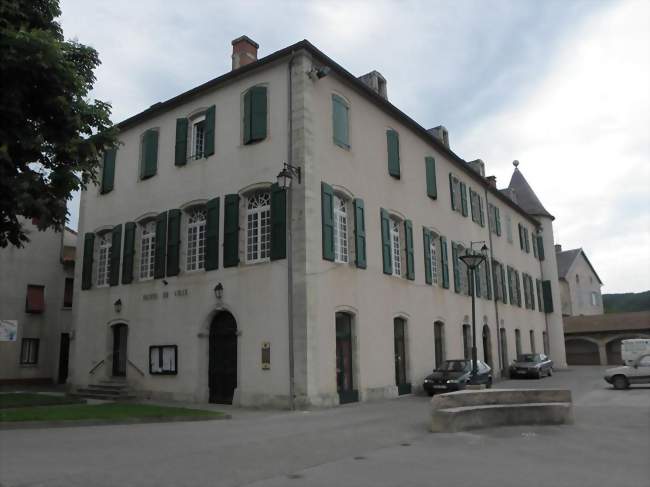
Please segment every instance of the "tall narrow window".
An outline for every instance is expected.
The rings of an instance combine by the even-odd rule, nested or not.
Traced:
[[[333,125],[333,140],[335,144],[347,149],[350,147],[349,142],[349,108],[344,99],[337,95],[332,95]]]
[[[206,216],[206,211],[202,208],[193,210],[189,213],[187,229],[187,250],[186,271],[194,271],[204,269],[205,259]]]
[[[71,308],[73,303],[73,290],[74,278],[65,278],[64,296],[63,305],[64,308]]]
[[[32,338],[23,338],[21,344],[21,348],[20,363],[28,365],[34,365],[38,363],[38,359],[39,345],[40,340]]]
[[[102,235],[99,240],[98,254],[97,281],[97,286],[109,286],[111,256],[112,236],[110,232],[107,232]]]
[[[522,353],[521,333],[519,329],[515,329],[515,340],[516,354],[518,358]]]
[[[205,114],[192,119],[191,142],[191,148],[190,159],[198,159],[203,157],[205,149],[204,145],[205,143]]]
[[[531,352],[532,353],[536,353],[536,349],[535,336],[534,330],[530,330],[529,332],[530,336]]]
[[[44,295],[45,287],[41,285],[27,285],[26,301],[25,312],[30,313],[43,313],[45,308],[45,302]]]
[[[393,275],[397,276],[401,276],[401,259],[400,236],[400,222],[394,219],[390,219],[390,226],[391,250],[392,263]]]
[[[464,358],[468,360],[472,358],[472,347],[471,330],[469,324],[463,324],[462,329],[463,344]]]
[[[251,263],[268,260],[270,256],[270,238],[271,234],[270,211],[270,193],[267,191],[257,191],[249,196],[247,203],[247,235],[246,239],[247,245],[246,260]]]
[[[153,279],[154,275],[155,251],[155,241],[156,225],[155,221],[151,221],[141,226],[141,241],[140,250],[139,275],[140,280],[146,280]]]
[[[437,244],[439,241],[439,237],[434,234],[430,240],[430,256],[431,276],[433,284],[438,284],[438,261]]]
[[[348,222],[346,200],[335,195],[333,199],[334,209],[334,232],[335,254],[335,262],[348,263],[348,232],[347,228]]]

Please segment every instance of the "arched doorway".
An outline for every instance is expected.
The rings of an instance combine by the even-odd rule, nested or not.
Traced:
[[[493,369],[493,363],[491,351],[491,341],[490,330],[489,325],[485,324],[482,331],[483,351],[483,357],[485,362]]]
[[[354,374],[353,332],[352,316],[347,313],[340,312],[335,314],[336,338],[336,369],[337,389],[340,404],[358,401],[358,391],[355,387]]]
[[[577,339],[567,339],[565,343],[566,357],[568,365],[600,365],[600,359],[598,346],[596,343],[583,339],[575,338]]]
[[[117,377],[126,377],[127,355],[127,348],[128,326],[123,323],[112,325],[113,338],[112,357],[112,376]]]
[[[221,311],[214,317],[210,326],[209,345],[209,402],[213,403],[228,404],[232,403],[234,391],[237,386],[237,328],[235,318],[228,311]]]

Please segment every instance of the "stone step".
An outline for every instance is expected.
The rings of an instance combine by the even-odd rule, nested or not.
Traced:
[[[121,401],[127,401],[132,400],[137,398],[133,395],[110,396],[102,394],[86,393],[75,392],[68,395],[79,398],[88,399],[94,399],[110,401],[116,402]]]
[[[128,389],[128,385],[126,384],[89,384],[88,388],[105,390],[110,391],[119,391]]]

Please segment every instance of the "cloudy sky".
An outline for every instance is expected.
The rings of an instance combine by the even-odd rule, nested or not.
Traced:
[[[452,149],[467,160],[484,159],[488,173],[497,175],[499,187],[506,186],[512,172],[512,159],[520,160],[520,168],[548,210],[555,215],[556,240],[566,248],[583,247],[604,283],[604,293],[650,290],[650,6],[648,1],[497,0],[393,1],[244,1],[186,0],[182,2],[62,0],[64,35],[97,48],[103,63],[98,70],[94,97],[111,102],[116,122],[230,70],[231,40],[245,33],[260,44],[260,57],[305,38],[357,76],[376,68],[387,78],[389,100],[427,128],[443,124],[449,129]],[[78,199],[71,206],[71,225],[76,227]]]

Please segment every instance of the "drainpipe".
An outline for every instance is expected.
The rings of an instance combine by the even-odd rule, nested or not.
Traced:
[[[295,402],[294,391],[295,387],[294,331],[293,294],[293,244],[292,240],[293,234],[292,230],[293,184],[287,192],[288,202],[287,217],[288,221],[287,230],[287,284],[288,331],[289,349],[289,400],[290,410],[295,410]],[[292,70],[293,64],[296,54],[293,52],[288,65],[288,134],[287,157],[287,163],[292,166]]]
[[[496,328],[496,333],[495,338],[497,343],[497,347],[499,368],[499,375],[502,376],[502,373],[506,366],[507,365],[502,363],[501,340],[498,300],[496,296],[496,286],[494,286],[494,279],[492,279],[494,310],[495,310]],[[488,224],[487,226],[489,246],[490,256],[490,267],[492,276],[489,277],[492,278],[494,274],[493,263],[494,259],[493,248],[492,235],[489,223],[490,219],[489,213],[488,196],[487,187],[484,187],[484,193],[486,204],[486,208]]]

